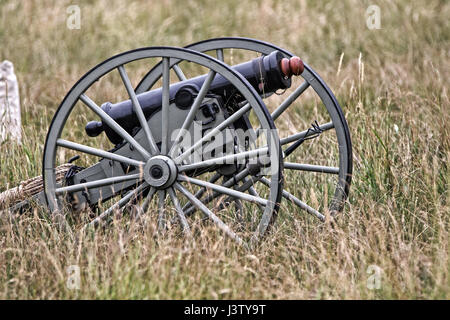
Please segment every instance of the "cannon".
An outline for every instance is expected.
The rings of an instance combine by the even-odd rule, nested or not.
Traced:
[[[205,40],[182,48],[170,47],[146,47],[122,53],[99,64],[84,75],[69,91],[56,111],[46,138],[43,159],[43,191],[34,198],[46,206],[53,215],[70,217],[85,212],[83,226],[87,228],[105,224],[115,216],[128,216],[138,221],[146,216],[155,218],[159,232],[178,225],[187,236],[203,225],[194,222],[208,220],[224,234],[247,248],[257,243],[274,222],[280,207],[288,214],[308,213],[311,218],[320,221],[331,219],[343,210],[348,195],[352,172],[352,152],[350,134],[343,112],[331,90],[313,69],[292,53],[269,43],[253,39],[229,37]],[[126,98],[105,97],[101,90],[113,84],[123,85]],[[129,72],[138,61],[145,74],[134,88]],[[62,180],[57,178],[55,169],[69,161],[72,165]],[[283,182],[288,171],[289,181],[297,181],[291,186]],[[303,119],[308,110],[316,119]],[[277,123],[290,128],[277,129]],[[279,132],[289,132],[280,138]],[[288,114],[284,123],[279,121]]]

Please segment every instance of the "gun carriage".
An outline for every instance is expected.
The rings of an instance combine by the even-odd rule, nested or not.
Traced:
[[[349,130],[343,113],[334,95],[321,78],[308,65],[288,51],[266,42],[243,38],[217,38],[195,43],[184,48],[166,47],[147,47],[119,54],[94,67],[73,86],[58,108],[49,129],[44,149],[43,164],[44,191],[34,198],[47,206],[52,214],[74,215],[84,210],[91,212],[91,218],[85,226],[96,226],[107,222],[115,212],[132,212],[135,219],[153,212],[160,230],[176,225],[187,234],[191,234],[194,216],[209,220],[228,236],[245,246],[258,240],[274,221],[281,203],[290,203],[290,210],[298,208],[321,221],[340,212],[348,195],[352,170],[352,152]],[[289,130],[290,134],[280,137],[276,126],[284,113],[302,114],[301,97],[307,94],[313,97],[320,120],[310,119]],[[119,76],[128,97],[122,100],[95,100],[91,97],[99,80],[113,73]],[[302,191],[302,185],[283,184],[284,176],[311,174],[324,176],[325,183]],[[135,61],[157,60],[134,88],[127,71]],[[75,162],[62,181],[57,181],[55,171],[59,164],[65,163],[70,152],[88,156]],[[294,154],[307,146],[308,160],[318,158],[322,152],[332,165],[303,162]],[[84,133],[74,140],[72,115],[88,117],[95,116],[84,123]],[[298,196],[308,192],[327,194],[315,207]],[[238,63],[229,62],[228,51],[235,57],[254,57]],[[279,104],[270,112],[265,102],[274,100]],[[195,76],[187,76],[186,69],[205,71]],[[316,157],[310,152],[312,144],[319,144]],[[331,135],[320,146],[322,135]]]

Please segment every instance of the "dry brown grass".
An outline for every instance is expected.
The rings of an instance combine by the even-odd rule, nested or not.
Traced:
[[[66,232],[60,232],[39,214],[39,210],[13,221],[3,219],[0,223],[0,298],[24,299],[95,298],[260,298],[433,299],[450,297],[449,250],[450,202],[450,106],[448,93],[450,70],[450,4],[446,1],[380,1],[382,30],[368,30],[363,13],[371,2],[272,1],[135,1],[129,4],[122,1],[81,1],[81,30],[66,29],[66,9],[70,2],[46,1],[0,1],[0,60],[9,59],[14,63],[20,84],[24,138],[22,147],[5,143],[0,146],[0,191],[22,180],[40,174],[43,145],[49,123],[59,103],[75,81],[91,67],[114,54],[138,47],[157,45],[181,45],[216,36],[243,36],[263,39],[295,52],[316,69],[334,91],[345,112],[352,135],[355,168],[349,203],[336,225],[319,224],[291,206],[285,205],[272,232],[255,252],[249,254],[219,236],[214,229],[203,230],[190,246],[175,234],[156,238],[152,219],[145,228],[125,227],[120,222],[114,227],[80,239]],[[81,290],[68,290],[66,268],[72,264],[80,265],[82,277]],[[380,290],[369,290],[367,267],[375,264],[383,270]],[[288,177],[286,184],[299,184],[297,177]],[[286,122],[282,133],[287,133],[290,124]]]

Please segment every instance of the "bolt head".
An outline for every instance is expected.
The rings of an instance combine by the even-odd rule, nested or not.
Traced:
[[[163,173],[163,171],[161,167],[157,165],[155,165],[151,167],[150,172],[151,176],[156,179],[160,179],[162,177]]]

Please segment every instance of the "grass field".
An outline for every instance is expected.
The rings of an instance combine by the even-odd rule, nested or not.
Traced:
[[[245,36],[272,42],[297,54],[320,74],[335,94],[343,109],[351,131],[354,160],[354,172],[348,204],[335,225],[318,223],[301,211],[283,206],[272,231],[258,248],[250,253],[206,232],[194,238],[191,246],[175,234],[157,238],[152,227],[142,230],[122,230],[119,225],[80,240],[58,230],[42,217],[39,209],[13,220],[2,219],[0,223],[0,299],[298,299],[450,299],[450,293],[450,165],[450,108],[449,93],[450,61],[450,3],[446,1],[300,1],[290,0],[236,1],[105,1],[0,1],[0,61],[7,59],[14,63],[21,94],[23,136],[22,146],[7,141],[0,145],[0,192],[23,180],[41,174],[41,161],[46,133],[55,110],[69,89],[89,69],[114,54],[139,47],[158,45],[183,46],[196,41],[218,36]],[[77,3],[81,10],[81,29],[73,30],[66,28],[67,7]],[[372,3],[380,7],[381,29],[368,29],[364,12]],[[70,264],[80,266],[81,284],[79,291],[67,287],[67,268]],[[302,186],[297,175],[288,175],[284,184]],[[380,287],[373,289],[373,277],[379,271]],[[280,137],[288,131],[289,122],[280,125]]]

